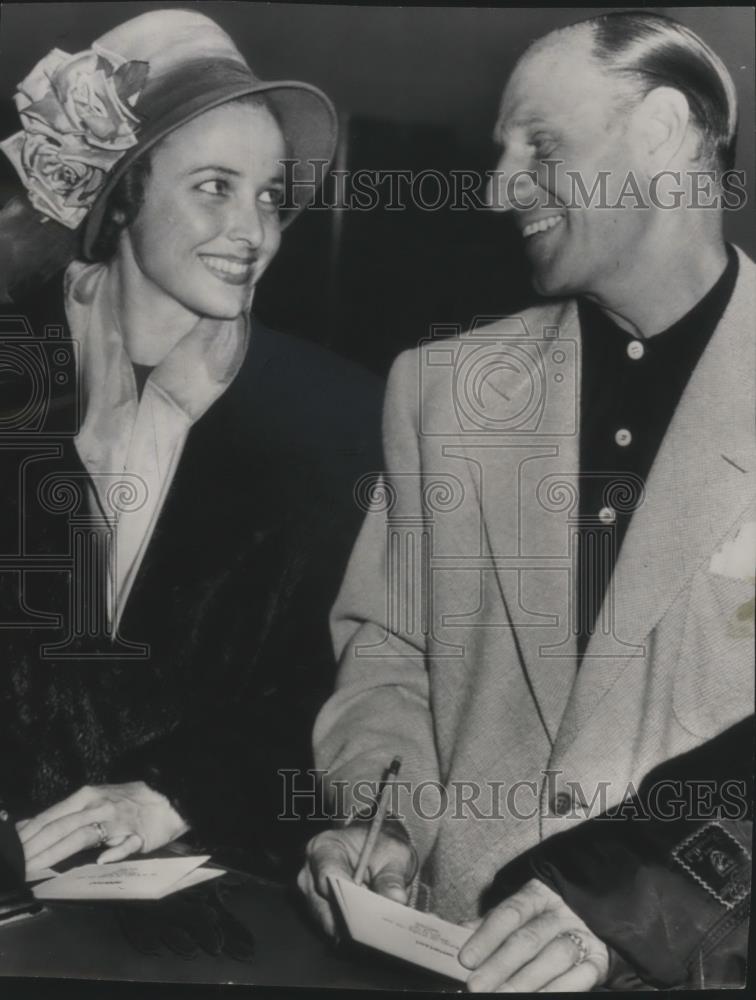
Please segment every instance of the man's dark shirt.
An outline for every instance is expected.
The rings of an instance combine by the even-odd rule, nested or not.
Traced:
[[[641,504],[647,476],[691,374],[704,351],[729,302],[738,273],[738,257],[728,245],[728,264],[715,285],[689,312],[665,331],[642,341],[618,326],[597,305],[582,299],[579,304],[582,346],[582,382],[580,416],[580,518],[575,605],[579,660],[584,654],[634,510]],[[608,630],[611,611],[608,602],[604,614]]]

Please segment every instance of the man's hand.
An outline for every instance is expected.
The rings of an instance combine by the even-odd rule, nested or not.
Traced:
[[[357,822],[346,828],[325,831],[312,839],[307,846],[305,863],[297,879],[299,887],[306,896],[310,909],[318,922],[329,935],[334,936],[336,930],[330,904],[330,894],[327,881],[328,876],[351,880],[357,867],[359,856],[369,830],[369,824]],[[397,835],[385,831],[380,834],[373,850],[366,874],[366,883],[374,891],[405,904],[408,898],[408,886],[417,871],[417,860],[414,850],[404,835],[397,831]]]
[[[119,861],[136,852],[148,853],[172,841],[187,831],[188,826],[166,798],[139,781],[117,785],[85,786],[72,795],[32,818],[18,823],[17,827],[24,850],[27,872],[51,866],[87,848],[107,845],[107,849],[98,858],[98,863]]]
[[[475,970],[466,983],[468,990],[475,992],[567,992],[588,991],[604,982],[609,970],[609,955],[606,947],[568,907],[561,897],[539,880],[533,878],[519,891],[493,909],[481,920],[467,922],[475,931],[460,951],[459,960],[465,967]]]

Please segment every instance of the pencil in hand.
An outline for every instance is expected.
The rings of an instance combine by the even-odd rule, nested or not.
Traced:
[[[354,874],[354,882],[358,885],[362,885],[375,844],[381,831],[388,808],[393,780],[398,774],[401,764],[401,757],[397,756],[392,761],[384,776],[381,787],[377,809],[374,815],[366,838],[359,856],[357,867]]]

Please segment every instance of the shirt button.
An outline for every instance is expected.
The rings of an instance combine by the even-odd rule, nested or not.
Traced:
[[[632,434],[628,429],[622,428],[617,431],[615,435],[615,440],[618,445],[622,447],[628,446],[632,440]]]
[[[642,342],[638,340],[633,340],[627,344],[627,355],[633,360],[639,360],[645,355],[645,348]]]
[[[616,513],[613,508],[606,506],[599,510],[598,517],[601,522],[605,524],[610,524],[615,522],[616,518]]]

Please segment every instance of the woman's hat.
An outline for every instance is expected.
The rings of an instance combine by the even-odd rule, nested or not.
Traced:
[[[281,220],[284,225],[312,199],[334,152],[338,125],[333,105],[320,89],[292,80],[262,81],[256,77],[228,35],[208,17],[184,9],[147,12],[122,24],[102,36],[86,51],[73,55],[55,49],[44,58],[19,86],[15,99],[24,129],[0,144],[22,180],[32,207],[43,217],[81,234],[77,255],[89,259],[102,223],[108,196],[130,165],[163,137],[204,112],[235,99],[260,93],[276,117],[287,145],[289,196],[294,210]],[[61,236],[61,246],[72,242]]]

